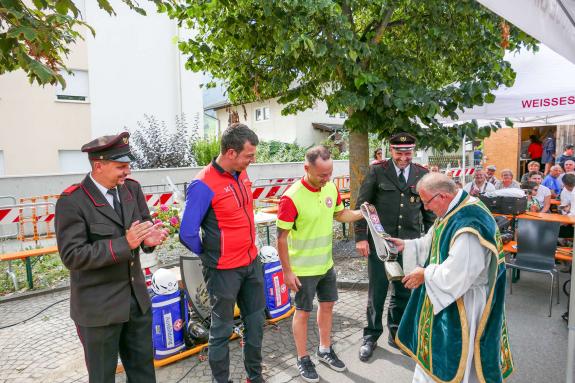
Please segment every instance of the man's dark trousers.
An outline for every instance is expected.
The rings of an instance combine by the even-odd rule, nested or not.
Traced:
[[[119,354],[127,376],[127,383],[156,383],[153,361],[152,329],[152,316],[150,308],[146,313],[142,313],[134,296],[132,294],[130,305],[130,318],[128,322],[95,327],[87,327],[76,325],[79,337],[83,346],[85,354],[85,360],[88,371],[90,383],[114,383]]]
[[[227,383],[229,378],[229,338],[232,334],[234,325],[234,307],[237,302],[245,328],[243,353],[245,369],[251,382],[256,383],[262,382],[262,357],[261,352],[265,314],[265,303],[263,273],[261,263],[257,259],[248,266],[226,270],[204,267],[203,272],[212,310],[208,349],[208,357],[214,381],[220,383]]]
[[[368,276],[369,280],[367,312],[367,325],[364,329],[363,334],[365,340],[369,339],[376,342],[383,332],[383,326],[382,319],[384,306],[389,286],[389,282],[385,272],[384,262],[378,258],[375,249],[371,236],[369,239],[370,252],[368,258]],[[410,290],[405,288],[399,280],[392,282],[392,290],[388,310],[388,324],[390,337],[394,339],[404,311],[407,305],[410,295]],[[400,264],[402,262],[400,254]]]

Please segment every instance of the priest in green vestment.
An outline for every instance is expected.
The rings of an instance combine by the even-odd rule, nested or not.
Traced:
[[[399,327],[396,340],[401,349],[417,362],[413,382],[481,382],[496,383],[504,381],[513,371],[513,363],[509,346],[504,303],[505,293],[505,265],[500,235],[494,218],[480,200],[459,189],[451,179],[441,173],[429,173],[421,179],[417,186],[417,190],[426,209],[433,211],[437,217],[434,225],[424,237],[412,240],[391,239],[402,252],[406,275],[403,280],[404,285],[413,291]]]

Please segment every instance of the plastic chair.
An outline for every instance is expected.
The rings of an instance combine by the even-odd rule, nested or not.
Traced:
[[[553,290],[555,284],[557,291],[557,303],[559,303],[559,283],[558,272],[555,266],[555,255],[557,247],[557,242],[560,224],[556,222],[548,222],[544,221],[519,219],[518,222],[517,233],[518,237],[517,244],[517,253],[514,259],[510,259],[505,266],[509,269],[514,269],[532,272],[549,274],[551,277],[551,283],[549,307],[549,318],[552,314]],[[512,294],[512,282],[510,279],[510,294]]]

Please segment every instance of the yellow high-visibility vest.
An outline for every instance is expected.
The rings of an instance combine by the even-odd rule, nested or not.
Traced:
[[[299,180],[290,187],[284,194],[292,200],[298,212],[295,222],[288,222],[278,219],[276,223],[278,228],[290,230],[288,237],[289,260],[293,272],[298,276],[313,276],[325,274],[333,265],[332,251],[333,231],[333,218],[334,214],[344,209],[342,202],[337,206],[338,192],[335,184],[329,182],[318,191],[311,191]]]

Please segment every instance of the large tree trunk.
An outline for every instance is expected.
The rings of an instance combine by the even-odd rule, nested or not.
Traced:
[[[354,132],[352,131],[349,136],[349,157],[350,183],[351,195],[350,208],[354,209],[355,207],[361,184],[368,171],[370,154],[369,156],[369,141],[367,133]],[[353,225],[350,225],[350,238],[353,237]]]

